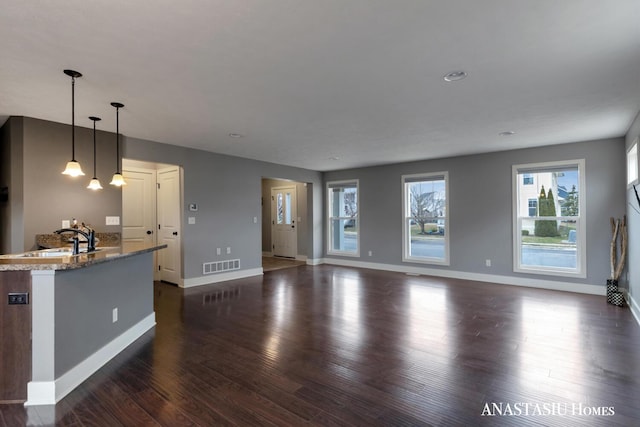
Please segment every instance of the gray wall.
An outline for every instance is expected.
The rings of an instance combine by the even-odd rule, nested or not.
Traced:
[[[291,186],[296,186],[296,200],[297,216],[301,221],[296,220],[297,225],[297,254],[301,256],[307,256],[308,244],[308,224],[310,220],[307,211],[308,206],[307,189],[306,183],[288,181],[266,178],[262,180],[262,198],[263,202],[262,209],[262,252],[271,252],[272,248],[271,243],[272,219],[271,204],[270,200],[272,188]]]
[[[67,125],[25,117],[11,117],[8,122],[11,129],[11,146],[17,150],[12,153],[11,171],[10,207],[12,214],[9,221],[14,238],[8,248],[3,247],[3,252],[19,252],[35,248],[35,234],[50,233],[60,228],[62,220],[75,218],[93,226],[99,232],[120,232],[120,226],[105,226],[105,216],[120,215],[122,211],[121,189],[108,185],[116,167],[115,133],[97,131],[97,173],[104,189],[95,192],[86,188],[93,175],[93,130],[76,126],[76,157],[86,175],[74,178],[60,174],[71,157],[71,127]],[[79,124],[90,120],[78,119]],[[19,151],[23,158],[17,158]]]
[[[153,269],[153,253],[146,253],[131,257],[74,270],[57,271],[55,277],[55,378],[59,377],[148,316],[154,311],[153,302],[153,281],[151,273]],[[118,321],[112,324],[112,312],[113,308],[118,308]]]
[[[627,190],[627,202],[628,236],[629,240],[627,265],[628,271],[628,293],[632,298],[636,305],[633,308],[637,317],[640,316],[640,308],[637,304],[640,304],[640,205],[636,198],[633,188]],[[630,148],[632,143],[640,134],[640,112],[631,127],[626,137],[626,149]],[[640,192],[640,185],[636,185],[636,186]]]
[[[625,163],[624,138],[602,140],[434,160],[339,171],[325,173],[325,181],[359,179],[361,237],[360,261],[398,265],[409,265],[464,272],[558,280],[552,276],[513,273],[512,234],[512,165],[585,158],[586,175],[587,279],[561,278],[563,282],[573,282],[603,286],[609,274],[609,216],[621,217],[625,213],[624,168]],[[430,265],[402,263],[402,201],[401,174],[448,171],[450,188],[450,267]],[[485,267],[485,259],[492,259],[492,267]],[[372,257],[365,256],[370,250],[374,252]]]
[[[242,269],[261,268],[262,238],[262,211],[261,204],[262,190],[261,185],[262,177],[272,177],[308,183],[307,190],[314,203],[307,215],[312,219],[305,226],[307,235],[306,254],[311,259],[321,257],[322,239],[321,228],[314,228],[313,224],[321,223],[322,213],[322,195],[314,193],[322,191],[321,173],[302,169],[224,155],[133,138],[124,138],[124,156],[128,159],[180,165],[184,171],[183,193],[184,199],[183,214],[183,277],[187,279],[202,277],[202,263],[232,258],[240,258]],[[197,203],[196,224],[188,225],[186,221],[188,216],[193,216],[187,209],[189,203]],[[215,248],[232,247],[231,255],[216,256]],[[258,224],[253,223],[253,216],[258,217]]]

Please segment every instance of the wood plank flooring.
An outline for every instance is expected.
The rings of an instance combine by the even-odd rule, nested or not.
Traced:
[[[156,328],[142,337],[60,402],[50,407],[0,406],[0,426],[45,425],[78,426],[192,426],[261,425],[456,426],[495,425],[532,426],[640,426],[640,329],[629,310],[607,305],[603,297],[377,271],[322,265],[272,271],[260,277],[183,290],[163,283],[155,283]],[[485,416],[494,413],[501,404],[504,416]]]
[[[302,265],[306,265],[306,262],[288,258],[276,257],[272,257],[262,256],[262,267],[264,272],[266,272],[288,268],[292,268],[297,267]]]

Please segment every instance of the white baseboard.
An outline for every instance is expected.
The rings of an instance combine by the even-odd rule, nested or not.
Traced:
[[[263,257],[273,257],[273,253],[270,251],[263,251],[262,254]]]
[[[640,325],[640,307],[637,302],[633,297],[632,295],[627,292],[626,291],[627,302],[634,317],[638,324]]]
[[[324,259],[323,258],[319,258],[311,259],[307,258],[306,263],[308,265],[319,265],[324,263]]]
[[[54,405],[109,361],[149,330],[155,326],[155,313],[151,313],[146,317],[110,342],[96,352],[54,381],[40,382],[29,382],[27,386],[27,401],[24,406],[45,405]]]
[[[605,285],[599,286],[558,281],[543,280],[539,279],[475,273],[464,272],[423,267],[405,266],[365,262],[331,258],[322,258],[320,263],[380,270],[388,271],[401,272],[408,274],[424,275],[487,282],[492,283],[536,288],[597,295],[606,295],[606,289]]]
[[[225,281],[245,278],[262,275],[263,271],[262,267],[252,269],[233,271],[231,272],[214,274],[192,278],[184,279],[184,284],[180,287],[187,288],[198,286],[212,284]]]

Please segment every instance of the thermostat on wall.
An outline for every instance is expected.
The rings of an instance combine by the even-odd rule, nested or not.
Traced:
[[[189,210],[192,211],[197,211],[198,209],[198,207],[196,203],[193,203],[189,204]]]

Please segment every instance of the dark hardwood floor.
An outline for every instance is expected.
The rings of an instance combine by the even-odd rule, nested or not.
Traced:
[[[640,425],[640,329],[629,310],[607,305],[603,297],[429,277],[413,277],[402,274],[322,265],[277,270],[260,277],[183,290],[166,284],[155,283],[157,326],[123,352],[54,407],[0,406],[0,427],[30,425],[105,426],[275,425],[286,426],[317,425],[395,425],[634,426]],[[502,404],[504,416],[482,416],[495,411]],[[556,415],[541,414],[548,409]]]

